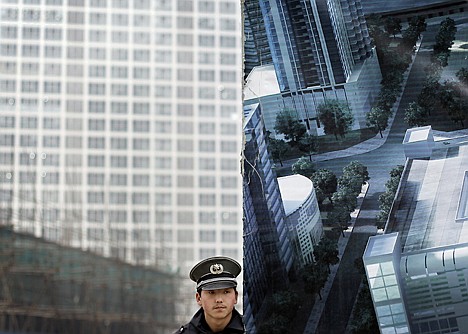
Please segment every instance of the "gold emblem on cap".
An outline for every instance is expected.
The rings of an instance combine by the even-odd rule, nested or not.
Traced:
[[[224,268],[223,267],[221,264],[214,264],[210,266],[210,272],[213,274],[220,274],[222,273]]]

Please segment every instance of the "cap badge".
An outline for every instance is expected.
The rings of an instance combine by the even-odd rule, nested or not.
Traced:
[[[213,274],[219,274],[223,273],[223,266],[220,264],[214,264],[210,266],[210,272]]]

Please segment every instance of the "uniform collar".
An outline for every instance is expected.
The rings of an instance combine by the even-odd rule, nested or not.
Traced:
[[[239,312],[235,309],[233,309],[232,317],[230,321],[222,333],[244,333],[244,328],[243,324],[242,317]],[[200,308],[195,314],[190,322],[203,333],[213,333],[206,322],[204,314],[203,308]]]

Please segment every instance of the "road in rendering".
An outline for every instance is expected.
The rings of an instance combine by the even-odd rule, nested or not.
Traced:
[[[411,69],[387,140],[379,149],[363,154],[350,157],[315,163],[317,168],[325,168],[334,172],[337,176],[341,175],[343,167],[347,165],[350,161],[357,160],[367,167],[370,176],[368,192],[362,204],[360,213],[356,221],[346,249],[340,262],[339,267],[316,331],[317,334],[326,333],[346,333],[346,329],[362,278],[362,276],[354,266],[355,259],[361,258],[367,242],[368,237],[376,233],[375,222],[375,217],[379,211],[378,197],[385,191],[385,183],[389,178],[389,172],[398,165],[404,165],[405,160],[402,143],[406,128],[404,121],[404,110],[410,102],[416,101],[421,89],[425,76],[424,68],[429,62],[432,45],[439,25],[428,25],[423,38],[423,42]]]

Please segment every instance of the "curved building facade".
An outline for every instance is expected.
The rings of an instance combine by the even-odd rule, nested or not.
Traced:
[[[314,188],[312,181],[308,178],[298,174],[278,178],[281,195],[286,216],[286,221],[289,228],[291,239],[298,259],[301,266],[314,262],[314,258],[313,253],[314,249],[314,245],[318,243],[323,233],[323,227],[318,204]]]

